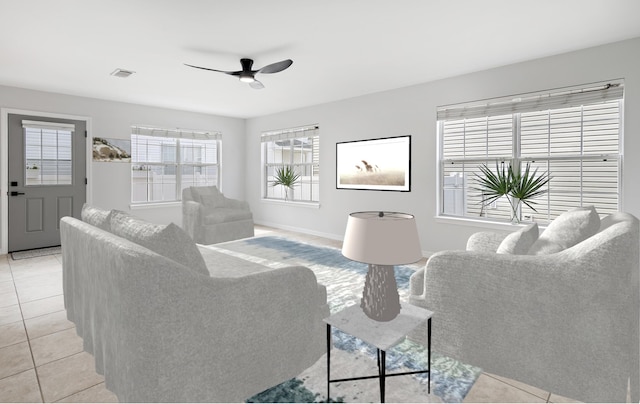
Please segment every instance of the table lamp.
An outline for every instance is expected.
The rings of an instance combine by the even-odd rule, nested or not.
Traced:
[[[414,216],[409,214],[393,212],[372,211],[370,212],[357,212],[349,214],[342,250],[343,256],[352,260],[368,264],[368,272],[366,276],[361,303],[361,307],[366,315],[370,318],[377,321],[392,321],[399,313],[401,308],[394,271],[394,265],[414,263],[422,258],[421,248]]]

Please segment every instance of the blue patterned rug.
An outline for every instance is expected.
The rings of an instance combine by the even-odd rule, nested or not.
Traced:
[[[281,267],[293,265],[305,265],[315,273],[318,281],[326,286],[330,309],[333,314],[346,307],[359,303],[368,267],[364,264],[352,261],[344,257],[338,249],[307,244],[280,237],[266,236],[209,246],[250,261],[257,262],[270,267]],[[404,396],[396,396],[396,401],[461,402],[481,372],[479,368],[467,365],[433,352],[432,362],[431,393],[438,397],[426,397],[427,375],[415,375],[391,378],[392,382],[403,384],[396,387],[387,387],[388,401],[393,401],[390,395],[394,389],[404,391]],[[251,398],[246,402],[326,402],[326,360],[324,356],[310,369],[298,377],[274,387]],[[338,330],[333,329],[332,370],[341,365],[335,361],[343,361],[343,367],[355,367],[372,366],[375,371],[376,348]],[[425,369],[428,359],[426,348],[412,341],[406,340],[387,353],[387,368],[389,372],[395,372]],[[378,401],[376,384],[370,385],[375,392],[368,391],[364,382],[355,382],[350,386],[331,385],[332,397],[328,400],[333,402]],[[408,301],[409,279],[418,267],[397,266],[395,272],[401,301]]]

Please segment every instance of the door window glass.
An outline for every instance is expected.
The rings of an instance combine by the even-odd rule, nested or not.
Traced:
[[[25,186],[50,185],[68,185],[72,184],[72,131],[64,129],[36,128],[24,127],[25,145]]]

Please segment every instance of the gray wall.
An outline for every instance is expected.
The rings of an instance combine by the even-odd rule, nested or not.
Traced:
[[[640,217],[640,189],[634,184],[640,171],[640,38],[507,66],[395,90],[247,120],[246,163],[246,179],[245,192],[257,222],[342,239],[348,213],[363,210],[389,210],[413,213],[417,219],[423,251],[464,248],[466,240],[471,233],[488,228],[457,221],[436,218],[436,171],[437,167],[436,106],[583,84],[619,78],[625,78],[624,152],[622,209]],[[260,132],[270,130],[298,126],[307,124],[319,124],[321,140],[321,163],[320,209],[265,202],[261,200]],[[342,190],[335,190],[335,142],[402,135],[412,134],[412,193]],[[507,226],[490,226],[502,230],[509,230]]]
[[[223,191],[228,195],[235,198],[244,198],[245,156],[245,120],[204,114],[158,108],[103,100],[0,86],[0,107],[4,109],[16,109],[38,112],[79,116],[90,118],[89,136],[129,139],[131,124],[139,124],[162,127],[221,131],[223,137],[223,142],[221,159],[223,166],[221,182]],[[90,190],[89,201],[98,206],[129,211],[131,198],[130,165],[122,163],[106,163],[92,162],[89,173]],[[182,223],[180,204],[168,207],[154,207],[135,209],[132,213],[142,218],[159,223]],[[0,184],[2,200],[5,204],[7,184]],[[7,161],[0,161],[0,170],[6,170]],[[7,125],[4,121],[0,125]]]
[[[131,124],[221,131],[223,135],[222,164],[222,189],[228,196],[247,200],[251,205],[256,222],[342,239],[348,213],[359,210],[391,210],[413,213],[417,217],[423,251],[462,248],[470,233],[488,228],[454,220],[436,219],[436,106],[621,78],[625,78],[625,109],[623,187],[622,208],[640,218],[640,189],[634,183],[640,168],[640,38],[631,40],[390,91],[247,120],[165,109],[9,87],[0,86],[0,107],[40,112],[90,117],[91,136],[128,139]],[[260,132],[319,123],[321,134],[321,206],[316,208],[261,201]],[[412,193],[343,190],[335,190],[335,142],[402,135],[412,134]],[[114,163],[91,163],[90,173],[91,189],[89,200],[98,206],[129,210],[130,198],[129,165]],[[133,214],[158,223],[182,222],[178,206],[136,209]],[[0,170],[6,170],[6,161],[0,161]],[[6,193],[7,184],[0,184],[1,193]],[[507,231],[507,226],[489,226]],[[6,195],[0,201],[6,204]]]

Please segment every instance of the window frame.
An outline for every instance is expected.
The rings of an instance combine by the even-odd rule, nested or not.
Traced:
[[[215,183],[204,182],[208,185],[214,185],[220,188],[221,174],[221,152],[222,144],[220,132],[208,132],[179,129],[167,129],[133,126],[130,135],[132,145],[131,162],[131,207],[138,207],[148,205],[165,205],[174,204],[182,201],[183,177],[183,169],[188,166],[205,168],[210,167],[215,167],[216,174]],[[163,167],[163,171],[170,166],[175,170],[175,191],[176,199],[149,200],[149,177],[150,169],[143,169],[146,167]],[[171,156],[170,161],[164,161],[165,151],[161,145],[160,156],[160,161],[146,161],[138,160],[138,153],[134,153],[134,139],[137,135],[153,138],[157,140],[168,139],[175,140],[175,155]],[[194,141],[215,143],[215,163],[186,161],[182,151],[185,146],[180,143]],[[146,200],[134,200],[134,176],[137,171],[142,171],[147,172],[147,179],[143,181],[146,185]],[[136,166],[143,168],[136,171]]]
[[[604,92],[611,87],[619,87],[619,95],[605,100],[586,103],[579,106],[581,112],[579,142],[581,150],[577,153],[569,153],[554,155],[550,148],[546,155],[528,155],[522,152],[521,146],[523,137],[522,119],[523,115],[537,111],[533,109],[503,114],[487,114],[486,118],[493,116],[499,117],[511,116],[511,153],[502,155],[490,155],[488,143],[485,156],[467,157],[461,157],[445,158],[445,149],[444,128],[445,122],[452,122],[469,119],[462,116],[441,119],[440,113],[437,122],[438,155],[437,174],[437,190],[436,217],[440,219],[453,219],[457,221],[492,223],[509,223],[509,211],[505,208],[504,217],[496,216],[490,218],[482,215],[483,206],[478,216],[469,213],[468,204],[472,202],[472,170],[462,169],[460,184],[454,184],[462,196],[445,200],[445,193],[454,190],[445,184],[446,166],[454,163],[479,165],[485,163],[494,171],[496,161],[513,164],[522,167],[529,162],[534,166],[542,162],[547,165],[538,172],[550,171],[552,178],[548,186],[553,190],[542,195],[544,201],[536,207],[538,213],[528,208],[524,216],[525,220],[547,223],[559,215],[562,203],[550,201],[552,197],[564,196],[570,205],[572,198],[579,198],[579,206],[586,206],[592,203],[585,203],[585,197],[597,198],[598,192],[585,192],[585,178],[590,179],[589,165],[596,166],[600,160],[604,166],[616,164],[616,191],[607,192],[606,195],[615,195],[616,211],[622,210],[622,182],[624,107],[623,84],[620,80],[613,85],[601,83],[569,89],[560,89],[554,91],[572,94],[579,91],[588,92],[585,88],[592,88],[596,85],[603,85]],[[584,153],[584,124],[588,123],[584,114],[585,108],[599,104],[604,111],[607,103],[617,103],[617,151],[605,153]],[[578,193],[570,193],[557,185],[554,192],[553,170],[548,169],[554,164],[561,164],[568,161],[576,161],[580,181]],[[455,204],[462,197],[461,214],[447,212],[446,202]],[[517,96],[506,101],[499,99],[484,101],[485,109],[493,102],[504,104],[519,102],[521,98]],[[540,110],[539,114],[578,107],[574,105],[558,106]],[[457,113],[464,115],[464,110],[470,103],[453,106],[442,107],[438,110],[458,109]],[[529,98],[549,96],[549,91],[544,93],[524,94]],[[550,141],[552,127],[549,123],[549,131],[545,135]],[[606,168],[597,168],[591,172],[599,172]],[[486,136],[487,142],[491,140],[488,130]],[[578,92],[578,96],[587,97]],[[614,172],[612,168],[607,168],[610,172]],[[481,119],[481,114],[475,117]]]
[[[319,206],[320,200],[320,137],[318,125],[309,125],[305,126],[281,130],[265,132],[261,133],[261,156],[262,186],[261,198],[263,201],[279,203],[282,202],[302,205]],[[297,172],[310,172],[309,180],[306,185],[309,187],[309,198],[302,199],[296,196],[300,191],[302,184],[297,185],[294,189],[293,196],[287,198],[283,193],[281,197],[277,197],[269,194],[270,187],[272,189],[270,172],[275,171],[274,169],[285,166],[298,167]],[[280,141],[291,140],[291,144],[288,146],[289,154],[289,162],[269,162],[269,154],[268,143]],[[295,140],[312,138],[311,151],[311,161],[301,162],[295,162],[295,151],[296,147]],[[302,171],[298,168],[304,167]]]

